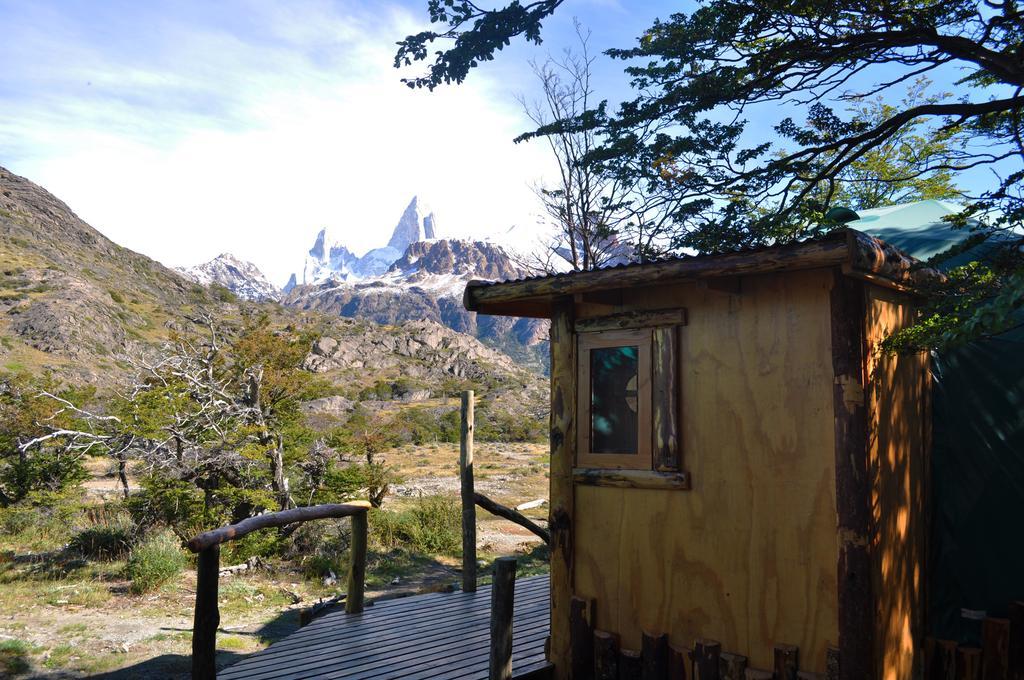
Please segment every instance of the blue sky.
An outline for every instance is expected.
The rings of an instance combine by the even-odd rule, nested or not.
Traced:
[[[512,138],[531,127],[515,97],[538,95],[528,61],[575,45],[573,18],[577,15],[590,31],[593,51],[629,46],[656,17],[693,8],[693,3],[646,0],[570,0],[545,23],[542,47],[517,42],[472,74],[466,83],[429,92],[408,90],[392,65],[396,40],[427,27],[426,0],[224,0],[216,2],[189,0],[0,0],[0,112],[0,164],[45,186],[113,240],[172,265],[195,264],[227,251],[256,263],[279,285],[296,269],[322,226],[356,253],[385,244],[395,223],[413,194],[435,209],[442,236],[492,238],[525,248],[537,243],[539,210],[531,185],[551,175],[551,160],[542,141],[514,146]],[[615,101],[630,95],[622,63],[600,58],[593,81],[599,97]],[[789,111],[778,108],[753,115],[748,137],[775,136],[770,126]],[[937,86],[947,89],[959,72],[951,70],[939,76]],[[990,172],[981,169],[963,181],[969,184]]]
[[[516,45],[461,86],[430,92],[408,90],[391,64],[395,41],[426,26],[425,0],[392,3],[320,0],[192,2],[0,0],[0,63],[0,164],[45,186],[113,240],[172,265],[198,263],[226,250],[255,262],[280,284],[296,268],[321,226],[357,252],[383,244],[409,199],[416,193],[436,210],[443,234],[527,241],[537,230],[537,207],[529,185],[549,173],[550,160],[541,144],[513,145],[510,139],[529,127],[514,96],[535,88],[526,60],[572,44],[572,17],[578,12],[593,32],[593,48],[627,45],[663,10],[662,3],[572,0],[547,24],[543,47]],[[626,92],[620,65],[605,61],[598,79],[605,95]]]

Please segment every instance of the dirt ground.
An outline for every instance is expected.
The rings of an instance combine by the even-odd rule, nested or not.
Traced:
[[[0,678],[107,678],[118,680],[143,677],[152,680],[189,677],[191,630],[195,590],[194,570],[186,570],[180,578],[150,595],[132,595],[120,572],[124,564],[86,565],[63,563],[56,557],[60,549],[42,552],[0,545]],[[298,611],[344,590],[343,576],[333,584],[308,580],[287,564],[272,564],[269,568],[233,576],[223,576],[220,583],[221,626],[218,641],[219,660],[225,664],[263,648],[298,628]],[[475,467],[476,490],[508,506],[548,497],[548,446],[531,444],[477,444]],[[386,457],[403,481],[395,485],[385,506],[399,507],[420,495],[459,495],[458,445],[439,444],[399,449]],[[459,580],[459,560],[434,556],[396,565],[379,556],[368,564],[368,599],[436,590],[453,586]],[[533,569],[544,569],[539,539],[522,528],[478,509],[478,555],[484,562],[504,554],[522,554]],[[115,479],[100,465],[85,485],[91,496],[116,497],[120,492]],[[523,511],[543,524],[548,509],[544,506]]]

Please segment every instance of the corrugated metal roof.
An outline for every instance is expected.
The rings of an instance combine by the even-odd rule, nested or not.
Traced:
[[[563,272],[539,274],[511,279],[493,280],[475,280],[469,283],[475,288],[482,288],[499,284],[564,279],[585,274],[594,271],[609,271],[630,270],[670,262],[677,262],[737,254],[755,254],[759,252],[766,252],[779,247],[817,243],[833,239],[845,238],[845,228],[839,228],[829,232],[791,241],[766,245],[743,247],[693,255],[689,254],[675,255],[635,262],[621,263],[616,265],[589,270],[574,270]]]

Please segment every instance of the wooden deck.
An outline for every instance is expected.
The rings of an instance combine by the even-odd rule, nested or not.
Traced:
[[[400,678],[404,680],[428,679],[443,680],[486,678],[488,673],[490,586],[483,586],[475,593],[438,593],[384,601],[367,607],[363,613],[351,615],[341,611],[328,614],[266,649],[220,672],[220,680],[294,680],[310,678],[347,679],[351,680]],[[541,677],[547,667],[544,651],[545,641],[549,633],[549,580],[547,575],[519,579],[516,583],[513,631],[513,677],[518,678]]]

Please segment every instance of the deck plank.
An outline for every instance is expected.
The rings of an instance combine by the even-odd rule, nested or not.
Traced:
[[[341,611],[329,613],[264,650],[222,670],[217,676],[223,680],[310,680],[317,678],[336,680],[355,680],[363,678],[406,680],[476,680],[487,676],[491,587],[483,586],[475,593],[435,593],[383,601],[367,607],[363,613],[351,615]],[[519,579],[516,583],[516,598],[513,616],[513,677],[532,674],[545,668],[544,642],[549,633],[549,582],[547,574]]]

